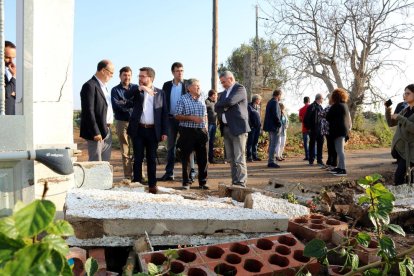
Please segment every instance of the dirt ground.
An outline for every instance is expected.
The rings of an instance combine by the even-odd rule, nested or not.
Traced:
[[[267,160],[257,162],[247,163],[248,169],[248,186],[258,188],[263,188],[268,185],[270,179],[277,179],[278,181],[292,183],[301,183],[304,188],[313,191],[318,191],[325,186],[340,183],[347,180],[356,180],[371,173],[380,173],[386,180],[386,184],[393,184],[393,174],[397,166],[392,163],[392,159],[389,148],[373,148],[375,149],[346,151],[346,163],[348,176],[344,177],[338,177],[333,175],[322,169],[317,165],[309,166],[307,162],[302,160],[304,156],[288,156],[285,161],[279,162],[281,168],[276,169],[272,168],[267,168]],[[212,190],[208,193],[214,193],[217,189],[218,183],[231,184],[230,171],[229,164],[209,164],[208,171],[208,184]],[[123,172],[120,151],[119,149],[113,149],[110,163],[113,167],[114,183],[120,182],[123,178]],[[178,188],[181,186],[181,165],[178,161],[175,165],[175,181],[165,182],[158,182],[159,186]],[[85,140],[79,138],[79,131],[75,130],[74,137],[79,149],[82,150],[82,156],[78,157],[78,161],[86,161],[88,156]],[[161,177],[164,173],[165,165],[165,158],[159,158],[160,163],[157,167],[157,177]],[[328,153],[324,153],[325,160]]]

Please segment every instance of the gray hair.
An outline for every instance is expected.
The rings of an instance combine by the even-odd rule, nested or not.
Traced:
[[[199,83],[199,80],[195,78],[191,78],[187,80],[185,84],[186,91],[187,89],[188,91],[188,87],[189,87],[195,83]]]
[[[254,102],[259,99],[260,100],[263,98],[258,94],[254,94],[252,97],[252,102]]]
[[[219,78],[225,77],[226,78],[230,77],[234,79],[234,76],[232,72],[227,70],[225,71],[224,71],[219,74]]]
[[[319,100],[323,98],[322,96],[323,95],[319,93],[315,95],[315,100]]]

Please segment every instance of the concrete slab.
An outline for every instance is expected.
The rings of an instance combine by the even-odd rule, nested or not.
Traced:
[[[310,209],[302,205],[289,203],[286,199],[274,198],[257,193],[253,193],[248,195],[247,195],[245,199],[245,203],[244,208],[250,208],[256,210],[260,210],[267,211],[278,214],[283,214],[290,218],[294,218],[304,216],[310,214]]]
[[[97,162],[78,162],[74,163],[75,186],[78,188],[87,189],[111,189],[113,186],[113,174],[112,167],[109,162],[101,161],[102,162],[95,161]]]
[[[99,238],[105,236],[117,236],[128,237],[142,235],[146,232],[150,235],[173,234],[211,234],[228,230],[233,230],[243,232],[267,232],[286,231],[288,223],[288,216],[276,214],[267,211],[239,208],[233,205],[219,202],[211,202],[204,200],[189,200],[177,195],[155,195],[139,192],[90,189],[74,189],[69,191],[66,200],[66,209],[65,218],[73,225],[77,238]]]

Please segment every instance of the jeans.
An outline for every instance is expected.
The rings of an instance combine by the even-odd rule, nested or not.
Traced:
[[[306,133],[302,133],[303,141],[303,145],[305,153],[305,157],[308,161],[309,159],[309,147],[308,143],[309,139],[309,135],[307,131]]]
[[[309,163],[312,165],[315,159],[315,143],[316,145],[316,150],[317,156],[316,156],[318,164],[319,163],[323,163],[322,156],[323,150],[324,136],[317,132],[309,132],[310,141],[309,144]]]
[[[216,124],[208,124],[208,128],[209,142],[208,155],[208,159],[209,161],[213,161],[214,157],[214,146],[216,131]]]
[[[165,169],[166,173],[165,174],[169,176],[173,176],[174,174],[175,155],[176,151],[176,143],[178,131],[178,126],[179,122],[174,118],[170,116],[169,121],[167,139],[167,151],[168,149],[167,158],[167,164]]]
[[[250,132],[248,133],[247,144],[247,151],[246,149],[248,159],[250,158],[254,159],[258,158],[257,152],[258,142],[260,134],[260,128],[254,128],[252,127]]]
[[[276,163],[275,161],[275,157],[276,149],[280,141],[280,133],[277,131],[270,131],[269,134],[269,142],[268,155],[269,153],[268,160],[268,164]]]
[[[346,169],[345,160],[344,146],[345,144],[345,138],[344,136],[340,136],[340,137],[335,138],[334,142],[335,146],[335,150],[337,154],[338,159],[338,163],[337,167],[341,169]]]

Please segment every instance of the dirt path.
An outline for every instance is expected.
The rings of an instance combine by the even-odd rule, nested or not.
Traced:
[[[320,169],[318,165],[309,166],[306,161],[302,161],[303,156],[289,157],[279,163],[282,168],[276,169],[271,169],[266,167],[267,161],[248,163],[248,186],[252,187],[263,188],[268,185],[270,179],[274,178],[281,181],[291,183],[300,183],[309,190],[318,191],[325,185],[333,184],[348,180],[356,180],[371,173],[378,173],[384,176],[386,180],[386,184],[392,184],[392,177],[396,167],[392,163],[392,159],[389,148],[374,148],[376,149],[346,151],[346,158],[348,175],[345,178],[334,176],[325,170]],[[213,191],[217,190],[218,183],[231,184],[230,171],[229,164],[210,164],[208,171],[208,184]],[[123,175],[120,151],[117,149],[113,149],[110,163],[113,167],[114,177],[114,183],[121,181],[123,179]],[[171,182],[159,182],[158,185],[168,187],[181,187],[181,164],[176,162],[175,171],[176,180]],[[82,150],[82,156],[77,159],[80,161],[87,161],[87,155],[86,144],[83,139],[79,139],[79,133],[75,130],[74,137],[79,149]],[[161,164],[157,166],[157,177],[161,177],[164,173],[165,165],[165,160],[160,159]],[[327,153],[323,153],[325,159]]]

